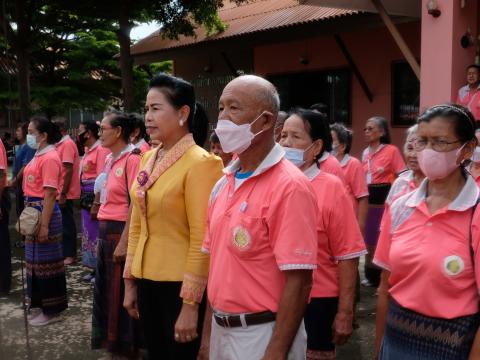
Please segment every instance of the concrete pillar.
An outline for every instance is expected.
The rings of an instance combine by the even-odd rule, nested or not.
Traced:
[[[437,19],[427,13],[427,0],[422,0],[421,33],[421,70],[420,93],[420,112],[428,107],[439,103],[455,101],[458,89],[466,83],[466,67],[474,62],[475,58],[476,44],[466,49],[462,48],[459,41],[469,28],[473,36],[477,38],[478,4],[479,0],[467,0],[463,9],[461,0],[437,0],[441,14]]]

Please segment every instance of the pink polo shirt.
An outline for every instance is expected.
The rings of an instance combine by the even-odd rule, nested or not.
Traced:
[[[98,141],[89,149],[85,148],[85,154],[82,160],[81,165],[81,179],[85,181],[86,180],[94,180],[103,170],[105,165],[106,157],[110,154],[110,150],[100,145],[100,141]]]
[[[350,191],[349,194],[351,196],[354,208],[356,214],[358,207],[357,201],[361,198],[369,196],[368,188],[365,177],[361,162],[355,158],[346,153],[340,163],[341,168],[344,174],[347,185]]]
[[[327,152],[325,152],[319,160],[319,165],[321,170],[336,176],[340,178],[347,188],[348,191],[350,191],[349,187],[348,189],[348,184],[341,166],[339,162],[334,156]]]
[[[143,139],[141,139],[138,143],[134,145],[135,147],[136,148],[140,150],[141,154],[143,154],[151,149],[150,145]]]
[[[130,154],[134,147],[130,145],[127,149],[123,151],[117,159],[113,162],[112,154],[108,154],[104,171],[107,172],[107,179],[102,189],[101,201],[101,205],[97,216],[99,220],[127,221],[128,217],[128,192],[133,182],[136,178],[141,157],[137,154]]]
[[[311,297],[339,297],[339,284],[338,261],[353,259],[357,258],[367,253],[364,241],[359,228],[354,211],[349,202],[349,195],[346,191],[344,186],[338,178],[321,170],[315,164],[305,171],[305,176],[310,180],[316,195],[318,210],[318,220],[317,225],[318,239],[317,268],[314,273],[314,278]]]
[[[1,139],[0,140],[0,170],[4,170],[5,172],[5,181],[4,186],[8,185],[7,184],[7,175],[6,173],[8,169],[7,158],[6,154],[6,150],[3,143]]]
[[[211,254],[208,284],[208,299],[216,311],[228,313],[253,313],[269,310],[276,313],[285,284],[285,276],[283,271],[298,269],[315,269],[317,250],[317,206],[313,190],[308,180],[298,168],[285,159],[283,150],[277,143],[254,173],[235,190],[234,174],[239,169],[240,161],[236,160],[224,170],[226,175],[220,179],[212,191],[209,208],[208,226],[202,250]]]
[[[470,89],[469,85],[466,85],[459,89],[456,102],[461,105],[462,105],[470,110],[474,116],[475,119],[480,119],[480,86],[474,89]]]
[[[362,162],[367,184],[378,184],[387,183],[392,184],[398,174],[406,170],[406,166],[402,156],[398,148],[393,145],[387,144],[381,144],[374,153],[370,153],[369,148],[365,149],[362,156]]]
[[[392,185],[386,200],[387,205],[391,205],[395,200],[402,196],[415,190],[416,186],[414,180],[414,173],[411,169],[401,173]]]
[[[56,148],[62,163],[68,163],[73,165],[73,172],[71,181],[70,186],[66,195],[66,199],[78,199],[80,196],[80,174],[80,160],[78,150],[75,142],[71,139],[69,135],[65,135],[56,145]],[[62,178],[66,177],[65,176],[65,170],[62,165]]]
[[[45,187],[53,188],[60,192],[63,186],[62,167],[63,167],[54,145],[49,145],[36,153],[32,160],[27,164],[24,170],[22,184],[22,188],[25,196],[44,198],[45,195],[44,190]]]
[[[390,272],[389,282],[391,295],[401,306],[427,316],[449,319],[473,314],[478,311],[479,295],[478,286],[480,279],[480,267],[475,265],[475,276],[473,270],[470,252],[469,238],[472,209],[479,197],[479,190],[472,177],[468,177],[467,181],[457,198],[447,206],[430,215],[425,201],[428,179],[424,180],[418,189],[399,198],[386,210],[373,263]],[[478,249],[480,238],[480,208],[477,208],[472,224],[472,242],[475,262],[480,265],[480,253]]]

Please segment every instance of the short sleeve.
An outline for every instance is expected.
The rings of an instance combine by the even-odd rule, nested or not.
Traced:
[[[391,272],[389,257],[391,242],[391,216],[390,207],[386,204],[380,227],[380,233],[378,242],[374,256],[373,263],[383,269]]]
[[[352,192],[355,198],[358,199],[369,195],[368,188],[364,171],[360,162],[355,159],[355,163],[352,163],[353,169],[353,178],[351,182]]]
[[[52,159],[46,159],[42,164],[41,168],[42,184],[43,187],[47,187],[54,188],[58,190],[60,186],[59,181],[61,169],[60,168],[58,162]]]
[[[406,166],[402,156],[400,153],[399,149],[397,147],[393,147],[392,156],[392,164],[395,174],[399,175],[398,174],[406,170]]]
[[[331,210],[328,218],[325,222],[331,251],[334,258],[336,261],[358,258],[366,253],[366,249],[353,208],[346,192],[339,183],[340,188],[336,189],[330,188],[329,191],[335,194],[330,202],[334,205],[329,207]]]
[[[270,234],[270,241],[272,245],[277,264],[281,270],[312,269],[316,269],[317,245],[317,230],[316,228],[318,211],[313,190],[305,176],[305,179],[292,179],[289,184],[284,184],[283,188],[278,189],[274,194],[274,198],[267,214],[267,223]]]
[[[64,163],[68,163],[73,164],[75,159],[75,153],[74,144],[71,144],[67,139],[66,141],[63,145],[63,150],[61,154],[61,162]]]

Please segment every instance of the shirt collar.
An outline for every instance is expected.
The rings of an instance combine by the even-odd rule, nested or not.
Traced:
[[[268,154],[257,168],[249,178],[252,178],[259,175],[263,173],[280,162],[284,158],[285,152],[279,144],[275,144],[274,146]],[[228,175],[234,174],[238,169],[239,171],[241,164],[238,158],[235,160],[224,169],[224,173]]]
[[[119,160],[125,155],[133,151],[135,148],[133,144],[128,144],[114,160],[113,158],[113,154],[111,152],[108,156],[108,160],[113,159],[112,163],[112,164]]]
[[[88,149],[87,147],[86,152],[86,153],[90,153],[91,152],[101,144],[101,142],[102,141],[98,140],[92,145],[92,147]]]
[[[324,161],[329,157],[330,153],[326,151],[325,150],[319,160],[319,164],[320,163]]]
[[[351,158],[349,154],[345,154],[343,158],[340,162],[340,166],[343,167],[345,167],[347,165]]]
[[[143,139],[141,139],[141,140],[137,142],[134,146],[136,147],[134,148],[140,149],[143,144],[147,142]]]
[[[312,181],[320,174],[321,170],[318,167],[316,163],[313,163],[309,168],[304,171],[304,175],[310,180],[308,181]]]
[[[459,211],[464,211],[474,206],[476,203],[479,196],[479,189],[474,180],[472,176],[468,176],[465,184],[458,196],[448,205],[448,210]],[[406,202],[406,205],[410,207],[417,207],[421,202],[425,200],[426,196],[427,188],[428,184],[428,180],[426,177],[422,182],[419,187]]]
[[[60,141],[55,144],[58,145],[64,142],[71,137],[67,134],[68,135],[63,136]]]
[[[54,145],[49,145],[47,146],[41,150],[37,150],[35,154],[35,156],[40,156],[54,149],[55,148]]]

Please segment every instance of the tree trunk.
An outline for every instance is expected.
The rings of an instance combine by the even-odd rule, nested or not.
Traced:
[[[17,77],[19,97],[20,119],[22,121],[27,121],[29,117],[31,105],[30,94],[30,58],[28,41],[30,33],[30,26],[26,12],[25,0],[17,0],[15,3],[15,16],[17,24],[17,33],[15,37],[15,44],[12,44],[15,51],[18,74]]]
[[[120,68],[122,79],[123,106],[125,111],[130,111],[133,109],[134,99],[134,90],[133,67],[133,60],[130,54],[130,48],[131,44],[130,33],[133,26],[129,19],[130,11],[130,0],[122,0],[120,4],[119,19],[119,31],[117,32],[117,36],[120,47]]]

